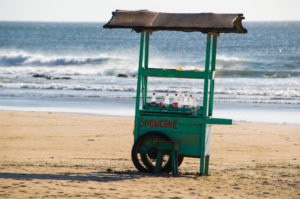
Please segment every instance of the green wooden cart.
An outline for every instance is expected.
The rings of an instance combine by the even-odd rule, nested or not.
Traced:
[[[139,171],[152,173],[157,172],[169,172],[172,170],[175,176],[178,172],[178,166],[182,163],[184,156],[200,158],[200,175],[208,174],[210,147],[211,124],[224,124],[228,125],[232,124],[232,119],[212,118],[213,110],[214,86],[216,58],[217,39],[220,33],[248,33],[241,23],[244,18],[242,14],[219,14],[207,13],[189,14],[152,12],[147,10],[131,11],[116,10],[108,23],[104,25],[104,28],[129,28],[141,34],[140,43],[137,88],[136,99],[134,135],[134,144],[132,150],[132,159],[135,166]],[[193,32],[196,31],[207,34],[206,49],[205,67],[204,71],[192,71],[165,69],[152,68],[148,66],[149,52],[149,38],[152,32],[161,30]],[[192,108],[155,107],[153,107],[147,101],[147,91],[148,77],[183,78],[202,80],[204,85],[202,105],[196,109]]]

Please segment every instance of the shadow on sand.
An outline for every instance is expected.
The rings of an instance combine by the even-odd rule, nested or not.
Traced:
[[[98,172],[76,173],[70,173],[48,174],[26,173],[0,173],[0,179],[6,179],[27,180],[60,180],[79,181],[83,181],[81,182],[90,181],[106,182],[117,181],[121,181],[126,180],[135,179],[147,176],[151,176],[151,175],[143,173],[132,171],[124,171],[120,172],[116,171],[117,172]]]

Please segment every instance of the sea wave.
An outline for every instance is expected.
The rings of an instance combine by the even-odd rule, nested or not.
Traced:
[[[123,56],[117,53],[106,53],[90,55],[51,55],[30,53],[25,51],[9,50],[0,50],[0,74],[38,74],[61,75],[100,75],[115,76],[121,73],[123,74],[134,75],[137,73],[137,56],[127,55]],[[216,75],[220,77],[235,77],[268,78],[277,78],[300,77],[300,62],[296,60],[289,61],[288,63],[277,61],[276,63],[269,61],[260,61],[222,55],[218,55],[216,66],[217,71]],[[176,59],[170,60],[159,57],[152,57],[150,63],[150,67],[163,68],[176,68],[181,67],[185,70],[204,69],[204,60],[184,60],[184,61]]]
[[[225,69],[221,70],[216,70],[216,76],[219,77],[243,77],[262,78],[283,78],[296,77],[300,77],[300,72],[294,71],[270,71],[252,70],[228,70]]]
[[[10,83],[0,82],[0,88],[5,89],[23,89],[46,90],[71,90],[94,91],[121,92],[132,92],[135,96],[136,89],[136,85],[104,84],[78,84],[71,84],[67,82],[61,83],[43,83],[39,82],[35,83],[31,82],[31,83],[22,82],[16,83]],[[256,98],[260,96],[264,98],[266,97],[270,98],[285,99],[291,98],[292,99],[300,98],[300,92],[299,88],[295,87],[289,88],[271,88],[271,87],[256,89],[258,88],[242,88],[244,87],[233,88],[227,87],[229,88],[216,88],[214,93],[220,97],[220,96],[235,98],[232,96],[238,96],[239,99],[244,97],[248,98],[252,96]],[[165,93],[180,93],[184,94],[192,92],[193,93],[200,96],[204,93],[202,88],[196,88],[190,89],[185,86],[171,87],[161,85],[161,86],[154,85],[148,87],[148,92],[154,92],[158,93],[157,98],[163,98],[165,95]]]
[[[77,90],[96,91],[115,91],[130,92],[134,92],[136,87],[132,86],[127,86],[107,85],[87,85],[83,84],[81,85],[79,84],[75,85],[64,83],[51,83],[47,84],[33,83],[27,83],[21,82],[23,83],[0,83],[0,88],[15,89],[36,89],[65,90]]]
[[[30,53],[22,51],[12,51],[10,52],[0,52],[0,66],[58,66],[81,65],[97,65],[101,64],[110,60],[114,60],[117,61],[122,58],[114,57],[110,57],[106,55],[86,56],[63,55],[59,56],[49,55],[38,54]]]

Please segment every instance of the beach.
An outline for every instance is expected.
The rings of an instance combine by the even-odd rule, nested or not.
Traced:
[[[93,115],[45,112],[0,111],[0,198],[142,198],[300,198],[300,125],[280,124],[241,123],[233,125],[216,125],[212,126],[210,167],[209,176],[198,176],[199,168],[199,158],[185,158],[179,169],[180,177],[174,177],[170,174],[154,175],[138,172],[133,165],[130,154],[133,143],[133,137],[132,133],[134,117],[99,116]]]

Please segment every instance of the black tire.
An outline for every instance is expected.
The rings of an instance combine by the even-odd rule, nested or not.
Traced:
[[[151,139],[159,139],[167,141],[171,140],[168,136],[160,132],[153,131],[142,135],[137,140],[133,146],[131,156],[132,154],[132,160],[135,166],[139,171],[143,172],[154,173],[155,166],[156,162],[156,158],[157,150],[155,147],[150,148],[147,153],[139,153],[138,151],[141,146],[147,141]],[[171,159],[169,154],[165,154],[163,158],[162,169],[163,172],[165,172],[169,173],[171,170]],[[179,167],[184,158],[183,156],[178,156],[178,165]]]

